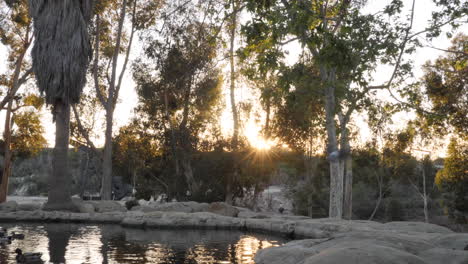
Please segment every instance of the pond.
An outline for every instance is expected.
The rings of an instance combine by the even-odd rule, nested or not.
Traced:
[[[114,225],[49,224],[40,225],[27,223],[17,223],[0,225],[8,229],[8,233],[14,232],[25,234],[25,240],[14,240],[11,244],[0,246],[0,263],[16,263],[14,249],[19,248],[26,252],[39,252],[43,254],[42,259],[47,263],[58,263],[77,264],[116,263],[141,264],[145,263],[178,264],[193,264],[197,263],[210,264],[250,264],[254,262],[255,253],[260,249],[281,245],[286,242],[284,238],[266,235],[245,233],[240,231],[196,230],[153,230],[129,229]]]

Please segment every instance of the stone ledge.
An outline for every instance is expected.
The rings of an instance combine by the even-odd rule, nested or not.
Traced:
[[[126,227],[147,229],[201,229],[224,230],[239,230],[265,233],[296,238],[308,238],[304,240],[295,240],[281,247],[262,250],[256,255],[256,264],[343,263],[358,264],[375,263],[411,263],[432,264],[439,263],[443,260],[451,259],[454,264],[468,263],[468,251],[463,250],[468,244],[468,234],[455,233],[446,228],[432,224],[409,222],[393,222],[384,224],[370,221],[351,221],[331,219],[314,219],[287,217],[256,218],[236,217],[224,216],[208,212],[197,212],[193,213],[158,211],[148,212],[137,211],[95,213],[77,213],[35,210],[30,211],[0,212],[0,222],[43,222],[116,224]]]

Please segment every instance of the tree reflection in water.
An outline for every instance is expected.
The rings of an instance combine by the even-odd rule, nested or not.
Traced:
[[[173,264],[173,263],[194,264],[202,263],[207,264],[221,263],[244,264],[253,264],[255,253],[260,249],[283,244],[287,240],[277,237],[255,234],[248,234],[238,231],[181,230],[152,230],[126,229],[113,225],[45,224],[47,225],[17,224],[3,225],[17,232],[26,233],[26,240],[15,240],[13,244],[0,249],[0,263],[15,263],[13,250],[18,247],[28,252],[43,252],[43,259],[52,263],[87,263],[91,264],[100,263],[106,264],[119,263],[139,264],[150,263]]]

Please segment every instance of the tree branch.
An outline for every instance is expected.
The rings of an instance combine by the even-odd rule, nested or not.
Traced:
[[[117,102],[123,79],[127,66],[129,59],[131,49],[133,41],[135,31],[135,26],[136,20],[135,22],[136,16],[136,6],[137,0],[134,0],[134,2],[132,14],[132,24],[131,33],[127,49],[126,54],[125,60],[122,68],[116,88],[115,95],[113,101],[113,105],[114,109]]]
[[[72,108],[75,118],[77,122],[78,128],[80,132],[80,133],[85,139],[87,144],[93,151],[98,156],[100,156],[100,152],[97,149],[94,144],[90,139],[88,132],[84,129],[84,127],[81,122],[80,117],[75,104],[72,104]]]
[[[96,90],[97,98],[104,108],[106,107],[107,103],[101,91],[99,86],[98,65],[99,61],[100,35],[100,14],[96,15],[96,35],[94,51],[95,55],[94,60],[93,73],[95,89]]]

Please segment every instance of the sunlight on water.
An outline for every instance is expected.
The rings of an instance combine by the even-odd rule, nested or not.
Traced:
[[[121,263],[136,264],[152,263],[173,264],[253,264],[255,255],[258,250],[274,246],[278,246],[286,242],[284,239],[265,235],[247,234],[237,231],[177,230],[151,230],[127,229],[112,225],[95,225],[55,224],[36,225],[27,223],[23,224],[7,224],[3,225],[10,232],[25,233],[25,240],[14,240],[12,244],[0,246],[0,263],[10,264],[16,263],[14,249],[19,248],[26,252],[39,252],[43,254],[42,259],[47,263],[88,264],[102,263],[107,264]]]

